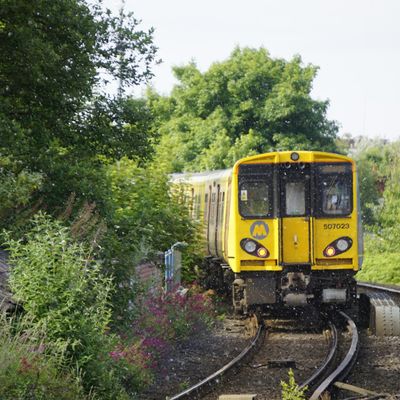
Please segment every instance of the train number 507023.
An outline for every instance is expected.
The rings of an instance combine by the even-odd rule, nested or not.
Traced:
[[[335,229],[348,229],[350,228],[350,224],[348,223],[340,223],[336,224],[332,223],[334,224],[324,224],[324,229],[328,230]]]

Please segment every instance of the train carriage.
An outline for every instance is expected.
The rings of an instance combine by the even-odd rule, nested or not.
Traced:
[[[194,218],[203,220],[207,246],[206,252],[215,275],[231,284],[235,309],[242,310],[262,306],[273,308],[287,305],[298,306],[309,304],[335,304],[350,305],[356,297],[354,275],[362,266],[362,237],[356,168],[354,161],[347,157],[330,153],[307,151],[286,151],[268,153],[245,158],[238,161],[232,169],[204,173],[184,174],[174,174],[172,181],[187,183],[192,201],[192,213]]]

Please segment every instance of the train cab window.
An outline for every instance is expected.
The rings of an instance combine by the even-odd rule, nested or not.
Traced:
[[[243,217],[248,218],[257,218],[266,217],[271,214],[271,189],[269,185],[264,181],[249,181],[247,182],[241,182],[239,190],[239,207],[240,213]]]
[[[317,180],[319,188],[319,196],[318,207],[320,214],[327,216],[342,216],[349,215],[352,211],[352,181],[351,164],[339,164],[335,165],[327,165],[319,168],[319,172],[317,176]]]
[[[286,198],[285,196],[286,204],[286,208],[285,208],[287,216],[300,216],[305,215],[306,209],[306,202],[305,195],[306,197],[305,183],[301,181],[297,181],[293,182],[285,182],[285,188]]]
[[[238,195],[239,205],[239,212],[242,217],[250,219],[265,218],[271,218],[274,214],[274,169],[272,164],[244,164],[239,166],[239,174],[238,178],[239,182],[239,191]]]

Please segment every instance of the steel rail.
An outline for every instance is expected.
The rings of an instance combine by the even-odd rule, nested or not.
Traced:
[[[242,360],[254,350],[258,345],[261,340],[264,337],[266,330],[265,324],[262,320],[259,325],[255,336],[251,343],[237,356],[227,364],[217,371],[211,375],[195,385],[189,388],[182,392],[171,397],[166,397],[171,400],[193,399],[197,397],[201,391],[205,390],[206,387],[210,388],[211,385],[217,383],[219,378],[220,378],[233,368],[238,366]]]
[[[323,379],[323,375],[326,371],[332,364],[335,358],[338,348],[338,336],[336,326],[331,322],[329,322],[329,327],[331,332],[330,347],[329,351],[323,363],[306,381],[299,385],[300,389],[306,388],[309,392],[319,384],[320,384],[322,379]]]
[[[395,294],[400,294],[400,288],[398,289],[392,288],[374,284],[372,284],[364,282],[357,282],[357,286],[369,289],[379,290],[384,291]]]
[[[357,357],[359,346],[359,337],[357,328],[354,322],[348,315],[341,311],[339,311],[340,316],[345,319],[352,335],[352,339],[350,347],[346,355],[339,365],[318,387],[313,393],[309,400],[318,400],[323,393],[336,381],[342,379],[348,374],[355,362]]]

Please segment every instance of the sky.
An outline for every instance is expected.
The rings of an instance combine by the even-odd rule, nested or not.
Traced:
[[[373,138],[400,139],[400,0],[172,0],[125,0],[125,10],[134,12],[135,17],[142,20],[141,29],[155,27],[154,41],[159,50],[158,54],[164,63],[153,68],[155,76],[150,82],[159,93],[168,94],[175,83],[171,67],[178,65],[184,65],[194,60],[201,71],[206,71],[213,62],[219,62],[228,58],[235,47],[266,48],[272,57],[290,60],[295,55],[300,55],[305,65],[310,63],[319,67],[318,75],[314,82],[312,97],[319,100],[330,100],[328,118],[338,122],[341,134],[349,133],[353,136],[363,135]],[[105,6],[115,11],[121,6],[122,0],[104,0]]]

